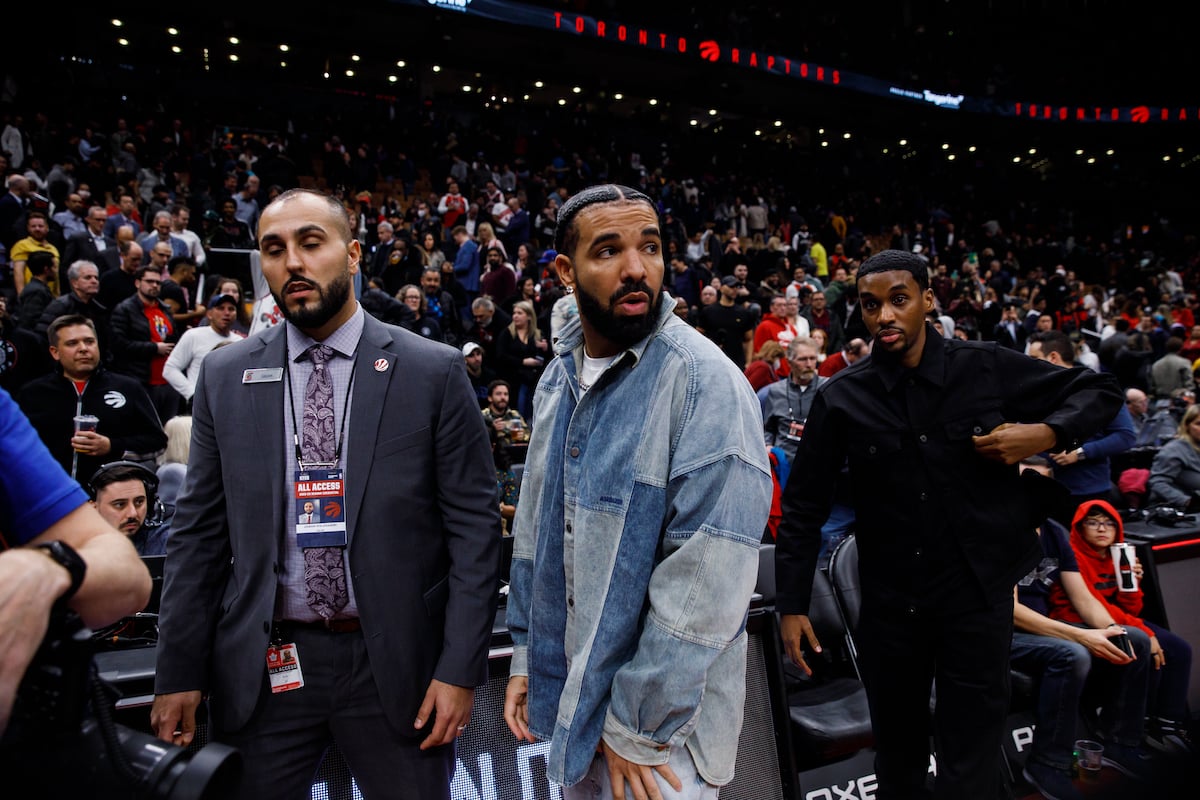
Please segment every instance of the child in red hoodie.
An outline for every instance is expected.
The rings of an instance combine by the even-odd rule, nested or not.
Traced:
[[[1140,586],[1134,591],[1121,591],[1110,547],[1125,540],[1119,513],[1108,502],[1095,500],[1081,503],[1074,516],[1070,533],[1070,541],[1078,563],[1080,573],[1089,589],[1103,604],[1119,625],[1141,629],[1149,638],[1153,670],[1148,701],[1148,743],[1161,749],[1192,749],[1187,736],[1187,698],[1192,656],[1191,647],[1185,640],[1163,627],[1142,618],[1143,595],[1140,585],[1142,566],[1136,557],[1132,568]],[[1060,589],[1049,597],[1050,617],[1072,623],[1083,622]]]

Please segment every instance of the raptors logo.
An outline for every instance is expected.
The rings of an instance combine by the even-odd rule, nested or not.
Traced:
[[[110,407],[114,409],[118,409],[122,408],[126,405],[127,399],[121,392],[114,390],[107,391],[103,398],[103,402]]]
[[[699,52],[702,58],[711,62],[715,62],[719,60],[720,56],[720,46],[715,40],[707,40],[699,43]]]

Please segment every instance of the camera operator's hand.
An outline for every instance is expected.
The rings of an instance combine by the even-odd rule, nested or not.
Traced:
[[[0,552],[0,735],[6,729],[17,690],[25,671],[44,638],[52,605],[70,586],[70,578],[66,570],[37,550],[18,548]]]
[[[202,694],[199,690],[156,695],[151,711],[151,726],[158,739],[179,746],[185,747],[191,744],[196,730],[196,710],[202,700]]]

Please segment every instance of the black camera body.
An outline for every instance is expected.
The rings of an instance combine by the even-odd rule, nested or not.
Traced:
[[[193,800],[229,797],[240,775],[241,757],[237,750],[214,742],[194,751],[162,742],[146,733],[115,723],[111,718],[118,691],[99,676],[92,658],[95,643],[92,633],[72,611],[53,615],[46,635],[19,688],[8,728],[0,742],[0,772],[7,782],[36,789],[39,798],[71,798]]]

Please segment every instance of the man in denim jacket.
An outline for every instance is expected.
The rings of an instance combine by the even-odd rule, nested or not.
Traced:
[[[537,390],[532,437],[517,515],[507,620],[515,644],[504,717],[517,738],[551,740],[547,774],[566,788],[565,798],[632,792],[630,796],[715,798],[719,786],[731,781],[744,703],[747,636],[745,622],[771,497],[771,482],[758,403],[746,380],[719,349],[674,314],[674,300],[663,293],[662,231],[651,199],[632,189],[611,185],[587,188],[563,205],[555,232],[556,270],[578,299],[580,315],[565,327]]]

